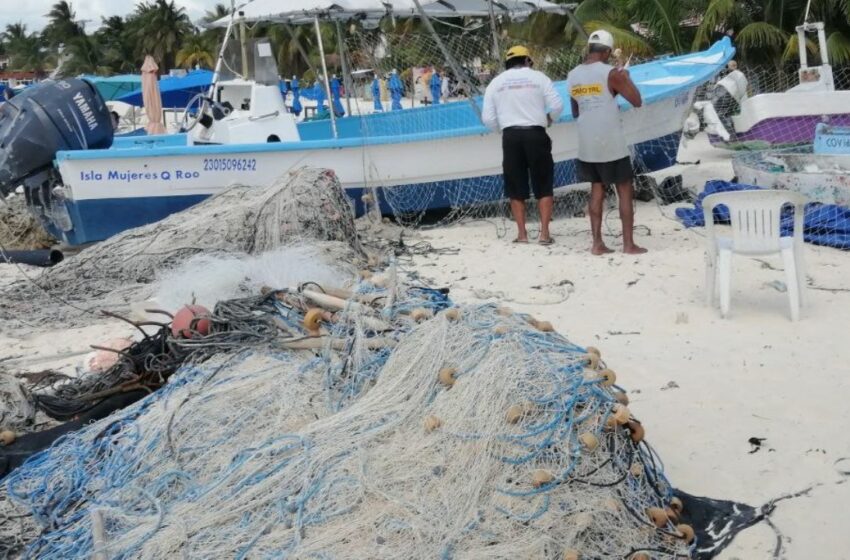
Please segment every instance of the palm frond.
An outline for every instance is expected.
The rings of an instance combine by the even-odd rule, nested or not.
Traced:
[[[841,32],[837,31],[830,34],[827,40],[827,46],[829,53],[829,63],[835,66],[850,63],[850,37]]]
[[[683,51],[679,26],[681,21],[685,16],[682,9],[683,5],[680,0],[633,0],[631,5],[635,18],[648,28],[652,37],[665,49],[669,49],[678,54]]]
[[[628,15],[626,9],[625,2],[614,0],[585,0],[579,4],[574,13],[577,19],[582,23],[592,21],[602,21],[623,26],[628,23]]]
[[[797,34],[792,34],[787,42],[785,50],[782,56],[782,60],[786,62],[793,61],[797,59],[799,55],[799,43]],[[810,39],[806,39],[806,49],[809,54],[817,55],[819,50],[817,43]]]
[[[711,0],[706,7],[700,24],[697,30],[692,46],[693,50],[697,50],[710,43],[712,33],[719,29],[725,28],[738,17],[740,8],[736,0]]]
[[[642,37],[631,31],[620,28],[603,21],[589,21],[582,24],[588,34],[599,29],[603,29],[609,32],[613,35],[615,42],[615,46],[621,49],[625,55],[649,56],[653,54],[653,50],[650,44]]]
[[[770,23],[761,21],[747,24],[737,35],[736,42],[745,56],[752,54],[753,50],[766,51],[771,51],[775,53],[781,52],[785,48],[790,34]]]

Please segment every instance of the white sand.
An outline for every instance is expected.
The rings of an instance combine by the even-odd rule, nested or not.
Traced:
[[[850,535],[846,503],[850,502],[850,488],[835,462],[850,455],[844,404],[850,390],[850,342],[847,335],[850,318],[850,292],[809,291],[810,305],[799,324],[788,320],[787,295],[765,285],[785,276],[745,257],[734,261],[732,316],[726,321],[703,303],[704,262],[701,230],[688,231],[671,219],[672,209],[641,203],[636,223],[650,227],[651,236],[639,232],[637,241],[650,249],[649,255],[592,257],[586,250],[590,244],[587,219],[560,219],[553,224],[556,246],[514,245],[499,237],[492,223],[480,222],[421,233],[436,248],[460,248],[458,255],[434,255],[416,258],[415,271],[439,285],[451,286],[453,299],[460,302],[486,301],[488,292],[515,309],[552,321],[557,329],[576,343],[597,346],[629,392],[632,412],[646,424],[648,441],[658,450],[673,484],[692,494],[740,501],[757,506],[781,495],[821,484],[807,496],[780,503],[772,519],[784,536],[788,559],[850,559]],[[12,371],[56,367],[71,368],[81,362],[88,345],[131,333],[132,328],[111,320],[80,330],[31,333],[0,331],[0,365]],[[807,245],[809,273],[814,285],[850,289],[850,253]],[[707,147],[702,140],[683,151],[681,160],[703,160],[700,166],[682,166],[686,185],[702,184],[706,178],[731,178],[728,156]],[[755,560],[772,558],[777,536],[763,523],[743,533],[720,558]],[[767,438],[762,449],[751,455],[748,440],[752,436]],[[1,267],[0,283],[19,275],[13,268]],[[606,224],[619,231],[619,221],[612,213]],[[607,239],[613,248],[620,240]]]
[[[636,240],[651,251],[641,257],[618,255],[591,257],[587,218],[557,219],[552,228],[557,244],[550,248],[510,244],[514,231],[510,222],[507,238],[498,239],[492,223],[478,223],[423,232],[423,237],[437,248],[460,248],[458,255],[433,255],[416,259],[417,272],[451,289],[454,300],[468,302],[501,291],[498,301],[552,322],[557,330],[576,343],[597,346],[630,395],[632,412],[645,423],[648,441],[659,451],[673,485],[693,494],[738,501],[758,506],[780,496],[820,484],[809,496],[781,502],[772,518],[784,536],[788,559],[850,559],[850,515],[846,511],[850,496],[850,485],[838,469],[850,470],[850,459],[838,466],[835,462],[850,455],[850,441],[843,412],[850,389],[850,345],[847,335],[850,318],[850,294],[808,290],[810,305],[799,323],[790,322],[787,295],[765,285],[784,278],[784,273],[742,256],[734,259],[732,313],[726,321],[704,303],[704,240],[701,228],[689,232],[672,219],[672,206],[662,211],[653,203],[639,205],[636,223],[651,228],[651,237],[639,232]],[[849,288],[850,253],[807,245],[808,273],[815,286]],[[683,150],[680,160],[703,160],[700,166],[682,166],[686,185],[700,185],[708,178],[731,178],[729,156],[706,147],[703,139]],[[720,558],[755,560],[772,558],[777,535],[762,523],[740,535]],[[750,455],[749,437],[767,438],[761,450]],[[615,212],[607,220],[612,230],[621,230]],[[575,287],[563,302],[565,279]],[[609,246],[618,248],[620,240],[609,236]],[[767,259],[774,266],[781,270],[779,259]]]

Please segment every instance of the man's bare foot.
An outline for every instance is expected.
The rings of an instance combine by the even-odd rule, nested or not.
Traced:
[[[615,252],[606,246],[603,242],[598,244],[594,244],[591,249],[591,253],[596,256],[607,254]]]
[[[623,252],[626,254],[630,254],[634,255],[647,253],[649,251],[646,249],[638,246],[634,244],[626,247],[624,246]]]

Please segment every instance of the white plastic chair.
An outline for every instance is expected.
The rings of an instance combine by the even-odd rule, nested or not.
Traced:
[[[803,232],[805,197],[799,193],[783,190],[750,190],[718,193],[704,197],[703,206],[708,242],[706,284],[708,305],[713,305],[716,292],[715,286],[719,284],[721,316],[727,317],[730,307],[731,257],[733,253],[755,256],[781,253],[787,277],[787,292],[789,296],[791,319],[798,320],[801,307],[804,303],[805,275],[803,252],[804,243]],[[713,210],[720,205],[726,206],[730,213],[732,237],[718,236],[714,227]],[[794,224],[792,236],[780,236],[780,225],[782,208],[789,204],[794,206]]]

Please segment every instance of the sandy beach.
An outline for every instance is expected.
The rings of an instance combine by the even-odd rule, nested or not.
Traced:
[[[687,230],[671,219],[674,209],[640,202],[635,223],[649,228],[651,235],[638,231],[637,242],[650,250],[639,258],[618,253],[601,257],[589,256],[590,239],[586,217],[554,221],[555,246],[513,245],[508,237],[498,239],[493,224],[481,222],[422,232],[435,249],[458,249],[457,254],[440,254],[416,259],[416,272],[450,289],[458,301],[492,300],[552,322],[556,330],[580,344],[596,345],[629,393],[632,411],[647,425],[647,436],[665,463],[668,476],[677,487],[694,494],[761,505],[779,497],[814,487],[808,495],[779,503],[771,518],[781,533],[787,558],[850,559],[845,502],[849,499],[850,443],[840,416],[850,387],[847,378],[850,349],[842,343],[850,310],[850,286],[846,276],[850,253],[807,244],[809,304],[798,324],[789,320],[788,297],[772,284],[785,281],[779,259],[735,258],[731,315],[725,320],[704,302],[704,240],[701,229]],[[686,186],[700,185],[708,178],[730,179],[729,155],[709,149],[701,137],[681,152],[680,161],[701,161],[700,165],[680,166]],[[762,523],[740,535],[719,558],[757,560],[773,558],[778,535]],[[750,437],[765,438],[762,447],[753,453]],[[614,212],[605,221],[618,233],[619,221]],[[618,247],[619,239],[607,236],[609,247]]]
[[[735,258],[731,317],[722,320],[717,309],[706,307],[703,289],[705,240],[700,229],[688,230],[672,218],[674,207],[640,202],[637,211],[637,242],[650,250],[640,258],[619,253],[601,257],[590,256],[587,218],[558,219],[553,225],[554,247],[510,244],[512,224],[498,219],[424,230],[415,233],[436,249],[405,266],[405,271],[432,284],[451,288],[453,300],[464,303],[493,301],[552,322],[557,330],[576,343],[597,346],[631,399],[630,409],[646,425],[647,437],[665,463],[667,475],[676,487],[693,494],[759,506],[783,496],[811,489],[805,495],[779,502],[771,518],[776,530],[763,523],[741,534],[719,558],[749,560],[774,559],[779,539],[786,558],[850,559],[845,501],[850,500],[850,440],[842,423],[850,348],[842,343],[850,310],[850,288],[845,271],[850,264],[850,253],[807,245],[809,300],[800,323],[790,322],[780,259]],[[70,373],[80,365],[90,346],[109,338],[132,334],[133,328],[115,321],[98,320],[87,327],[70,330],[4,329],[0,335],[0,365],[9,371],[37,371],[53,367]],[[682,150],[680,161],[701,161],[659,174],[682,173],[686,187],[697,188],[708,178],[731,178],[729,155],[710,149],[702,138]],[[20,276],[21,272],[7,265],[1,270],[3,284]],[[619,221],[613,212],[605,218],[609,234],[619,232]],[[607,235],[609,246],[620,247],[617,235]],[[753,438],[764,438],[760,448],[748,442]]]

